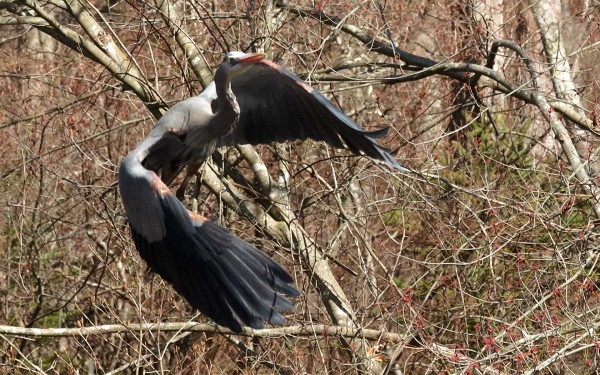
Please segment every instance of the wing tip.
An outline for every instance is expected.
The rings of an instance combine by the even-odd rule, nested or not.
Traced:
[[[409,174],[411,171],[403,166],[388,152],[384,150],[381,150],[382,158],[381,160],[389,167],[398,171],[403,174]]]
[[[364,131],[363,134],[371,138],[380,138],[386,136],[389,131],[389,127],[385,127],[374,131]]]

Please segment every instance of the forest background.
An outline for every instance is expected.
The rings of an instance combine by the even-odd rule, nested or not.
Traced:
[[[600,48],[598,3],[586,0],[387,1],[383,0],[264,1],[0,0],[0,193],[0,373],[123,373],[442,374],[581,374],[598,372],[600,355],[599,253],[600,200],[598,99]],[[218,150],[189,190],[184,203],[265,251],[289,270],[302,294],[286,326],[234,335],[207,322],[156,276],[148,273],[132,243],[117,188],[118,162],[146,135],[168,106],[198,93],[211,79],[215,68],[227,50],[261,51],[317,88],[368,130],[391,128],[382,142],[411,173],[401,174],[371,160],[312,141]]]

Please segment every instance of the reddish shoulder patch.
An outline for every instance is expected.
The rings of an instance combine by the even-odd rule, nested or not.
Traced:
[[[260,63],[268,66],[278,71],[282,70],[281,69],[281,66],[267,59],[262,59],[260,62]]]
[[[300,85],[303,89],[309,93],[312,93],[313,89],[313,88],[308,85],[308,84],[292,73],[284,69],[279,65],[269,60],[265,59],[264,58],[261,62],[261,63],[266,65],[279,72],[287,77],[292,79],[296,84]]]
[[[152,179],[151,186],[151,187],[153,191],[158,192],[159,196],[164,197],[172,194],[168,187],[166,186],[156,174],[155,173]]]
[[[309,93],[312,93],[313,89],[313,88],[309,86],[306,82],[302,81],[296,81],[296,83],[302,87],[305,90]]]
[[[191,219],[196,220],[202,223],[203,223],[209,220],[208,219],[201,215],[200,215],[188,210],[188,213]]]

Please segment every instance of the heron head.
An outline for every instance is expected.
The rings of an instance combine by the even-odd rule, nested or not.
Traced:
[[[255,63],[260,61],[265,58],[265,54],[261,53],[251,53],[247,54],[239,51],[232,51],[227,53],[224,59],[220,64],[218,70],[223,70],[229,78],[241,74],[246,71],[248,67]]]

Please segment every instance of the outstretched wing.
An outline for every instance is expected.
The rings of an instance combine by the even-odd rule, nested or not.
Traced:
[[[311,139],[326,142],[336,148],[347,148],[355,154],[363,154],[372,158],[384,161],[389,165],[402,171],[406,171],[389,153],[387,149],[377,143],[376,139],[387,134],[387,128],[372,132],[365,131],[322,95],[286,69],[268,60],[262,60],[251,67],[243,74],[232,79],[231,85],[241,111],[238,125],[230,135],[221,140],[221,145],[254,144]]]
[[[287,297],[298,296],[298,292],[291,284],[293,279],[282,267],[251,245],[233,235],[226,229],[206,219],[187,210],[179,200],[175,198],[156,174],[146,169],[133,157],[128,157],[122,162],[119,176],[121,193],[136,247],[151,269],[167,281],[195,308],[219,324],[239,333],[244,325],[259,329],[264,327],[264,322],[280,325],[284,324],[285,318],[279,313],[292,311],[294,305]]]

